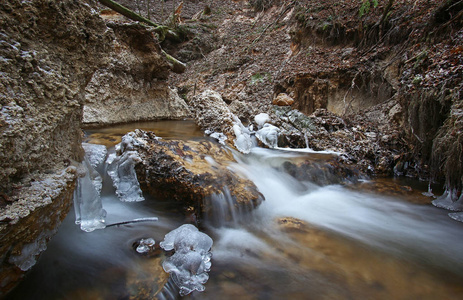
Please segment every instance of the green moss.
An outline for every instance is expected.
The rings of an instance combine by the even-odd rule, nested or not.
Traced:
[[[250,80],[250,84],[252,85],[263,82],[267,80],[272,81],[272,78],[270,73],[265,72],[263,73],[257,73],[252,75]]]

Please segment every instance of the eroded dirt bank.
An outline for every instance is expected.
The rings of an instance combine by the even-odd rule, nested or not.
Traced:
[[[462,86],[462,1],[377,1],[344,1],[184,1],[183,25],[195,33],[194,38],[171,49],[172,53],[189,62],[186,73],[174,76],[170,79],[187,100],[207,89],[212,89],[220,93],[232,112],[239,116],[243,123],[251,124],[255,115],[262,112],[270,113],[273,125],[284,128],[281,146],[305,147],[306,136],[311,148],[318,150],[332,149],[345,153],[345,163],[356,165],[364,172],[375,175],[403,175],[445,182],[448,189],[452,190],[455,200],[459,197],[462,186],[461,94]],[[291,122],[292,109],[296,109],[307,116],[302,125]],[[200,13],[207,4],[211,7],[211,14]],[[189,13],[194,7],[198,13]],[[281,96],[289,101],[280,101]]]
[[[1,235],[0,258],[0,295],[11,288],[35,262],[36,255],[46,248],[46,243],[51,237],[71,206],[76,173],[71,161],[81,161],[83,152],[81,146],[81,122],[84,89],[96,68],[104,62],[112,36],[95,10],[83,1],[19,1],[11,0],[0,3],[0,110],[0,132],[1,136],[0,151],[0,231]]]

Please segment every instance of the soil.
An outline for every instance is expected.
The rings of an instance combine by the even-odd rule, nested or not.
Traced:
[[[185,1],[176,23],[183,31],[185,40],[179,43],[163,42],[162,47],[172,55],[187,63],[188,67],[184,74],[170,76],[170,84],[177,87],[180,94],[187,100],[207,89],[218,91],[242,121],[252,122],[252,117],[263,111],[275,116],[272,101],[281,93],[285,93],[295,100],[291,107],[305,113],[317,128],[310,135],[309,146],[317,150],[332,149],[343,150],[346,163],[358,165],[362,171],[376,175],[404,175],[429,180],[445,182],[448,189],[456,190],[457,197],[462,187],[462,146],[461,131],[463,127],[461,117],[463,11],[463,1],[396,0],[392,1],[355,1],[351,0],[301,1],[254,0],[250,1]],[[152,19],[162,23],[166,18],[166,11],[172,12],[178,1],[164,1],[164,11],[159,3],[152,3]],[[298,139],[287,142],[292,146],[306,146],[300,133]],[[140,1],[142,8],[147,1]]]

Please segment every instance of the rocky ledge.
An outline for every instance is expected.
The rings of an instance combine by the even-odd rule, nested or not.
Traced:
[[[231,171],[228,167],[230,163],[235,161],[231,152],[215,142],[207,140],[195,141],[165,140],[158,137],[152,132],[137,130],[124,136],[117,155],[121,158],[126,153],[137,152],[137,159],[132,159],[140,187],[158,199],[167,199],[177,202],[183,206],[184,212],[192,217],[194,221],[198,222],[211,216],[212,211],[218,202],[221,202],[223,215],[224,221],[229,220],[238,212],[244,212],[258,206],[264,199],[253,182]],[[211,202],[216,202],[211,205],[206,205]]]

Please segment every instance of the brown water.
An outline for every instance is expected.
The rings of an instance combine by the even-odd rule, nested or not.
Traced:
[[[237,155],[238,163],[232,165],[233,170],[253,180],[267,200],[252,213],[251,222],[238,222],[236,226],[226,225],[220,227],[206,226],[202,229],[214,239],[211,273],[204,292],[195,292],[183,298],[200,299],[463,299],[463,224],[449,219],[445,212],[430,205],[431,198],[422,195],[426,186],[389,179],[384,179],[347,186],[339,185],[318,186],[308,182],[300,182],[281,172],[278,166],[288,160],[312,159],[312,154],[297,154],[265,149],[256,149],[248,156]],[[159,217],[159,222],[143,223],[108,228],[88,233],[80,231],[71,213],[26,280],[7,299],[152,299],[168,278],[160,266],[164,254],[149,257],[136,254],[132,245],[139,238],[153,237],[159,243],[167,232],[183,224],[184,218],[168,200],[149,198],[141,203],[121,203],[115,196],[108,177],[104,179],[103,204],[108,213],[107,223],[140,217]],[[190,122],[170,122],[143,123],[144,129],[150,129],[163,138],[202,139],[202,133]],[[87,142],[97,142],[112,147],[124,132],[136,127],[125,125],[117,128],[87,131]],[[164,292],[163,300],[173,298]]]
[[[196,125],[193,120],[177,121],[165,120],[167,121],[160,121],[152,122],[154,121],[139,122],[115,125],[102,128],[85,130],[84,142],[96,144],[100,144],[111,147],[120,142],[123,135],[130,131],[137,129],[155,132],[157,136],[167,139],[180,139],[185,140],[203,138],[205,134]]]

